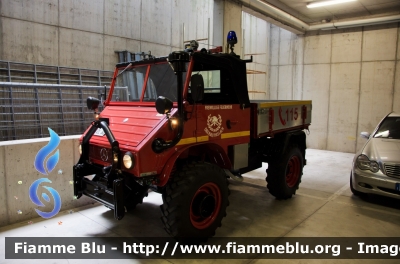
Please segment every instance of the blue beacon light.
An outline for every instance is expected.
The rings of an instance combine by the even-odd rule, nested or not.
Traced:
[[[232,55],[236,55],[233,50],[234,48],[234,46],[237,42],[237,37],[235,31],[229,31],[227,37],[227,52],[229,48],[231,50],[230,54]]]
[[[233,45],[237,43],[237,37],[235,31],[229,31],[227,37],[227,43],[231,45]]]

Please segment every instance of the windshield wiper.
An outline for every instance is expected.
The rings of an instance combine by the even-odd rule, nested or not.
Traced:
[[[124,72],[126,71],[128,67],[132,66],[132,63],[130,63],[119,73],[118,74],[115,78],[115,79],[119,76]]]

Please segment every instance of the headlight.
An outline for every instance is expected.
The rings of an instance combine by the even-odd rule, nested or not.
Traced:
[[[175,130],[179,125],[179,120],[176,118],[170,118],[169,121],[171,129]]]
[[[123,157],[123,163],[126,169],[130,169],[134,167],[134,158],[131,152],[126,152],[124,156]]]
[[[370,171],[375,173],[379,171],[379,165],[376,161],[372,161],[365,155],[359,155],[357,158],[356,163],[359,169],[360,168],[362,170],[370,170]]]
[[[82,146],[83,145],[79,144],[79,154],[82,155]]]

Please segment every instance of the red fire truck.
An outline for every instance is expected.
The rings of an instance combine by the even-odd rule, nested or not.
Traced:
[[[108,96],[103,103],[105,109],[100,113],[96,112],[100,103],[100,99],[89,97],[87,101],[88,108],[95,111],[95,119],[80,139],[80,159],[74,167],[74,193],[77,198],[86,195],[112,209],[117,220],[123,219],[124,214],[142,201],[150,189],[162,194],[163,203],[161,207],[162,221],[167,232],[175,238],[205,238],[213,236],[226,214],[229,192],[228,179],[241,179],[241,174],[260,168],[263,161],[268,163],[266,182],[270,193],[280,200],[290,198],[298,189],[305,163],[306,137],[304,131],[311,124],[311,101],[249,101],[246,76],[246,63],[252,60],[243,60],[233,53],[222,53],[222,48],[197,51],[193,48],[185,51],[172,52],[168,57],[153,58],[117,64]]]

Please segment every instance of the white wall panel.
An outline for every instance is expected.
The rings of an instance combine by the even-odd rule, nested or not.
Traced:
[[[235,52],[237,55],[241,55],[243,42],[242,44],[241,42],[242,38],[242,8],[240,4],[233,2],[229,1],[225,1],[224,6],[224,47],[226,44],[226,37],[229,31],[234,30],[236,33],[238,41],[238,44],[235,45]]]
[[[294,39],[294,56],[295,60],[294,63],[298,65],[300,65],[304,64],[304,49],[305,39],[303,35],[293,35]]]
[[[293,65],[293,88],[292,86],[293,94],[293,99],[296,100],[300,100],[302,99],[303,87],[303,65]]]
[[[60,17],[59,25],[63,27],[93,32],[99,33],[103,33],[104,13],[104,0],[93,0],[89,1],[83,0],[74,0],[72,1],[59,1],[60,5],[59,17]]]
[[[278,95],[278,99],[281,100],[292,100],[293,98],[293,66],[291,65],[286,65],[282,66],[279,66],[279,70]]]
[[[191,5],[187,5],[187,0],[176,0],[171,2],[172,6],[171,12],[172,18],[171,25],[172,33],[171,40],[171,44],[173,47],[180,48],[184,47],[183,41],[188,40],[190,37],[194,37],[195,34],[189,36],[189,32],[195,31],[195,23],[192,22],[196,16],[195,8],[194,10]],[[183,26],[185,26],[185,35],[183,40]]]
[[[181,50],[183,46],[183,24],[186,24],[185,40],[204,38],[209,38],[212,45],[213,29],[213,17],[217,16],[220,22],[219,27],[222,31],[223,10],[224,2],[217,0],[219,9],[214,14],[214,0],[201,1],[173,0],[94,0],[90,1],[80,0],[39,0],[31,1],[11,0],[1,2],[0,19],[0,60],[5,60],[85,68],[90,67],[97,69],[110,69],[118,60],[113,52],[123,47],[131,52],[147,52],[151,49],[155,54],[166,55],[172,50]],[[240,26],[241,6],[231,2],[230,7],[239,15],[231,18],[233,24]],[[208,40],[202,40],[200,47],[208,47]],[[210,17],[210,33],[208,23]],[[43,24],[54,25],[50,27]],[[240,40],[240,28],[238,34]],[[220,39],[224,38],[221,33]]]
[[[195,13],[196,15],[197,20],[196,25],[197,25],[196,32],[194,39],[203,39],[207,38],[208,39],[199,41],[199,49],[204,48],[208,48],[207,44],[209,43],[212,44],[213,29],[212,24],[213,26],[213,13],[212,11],[213,5],[212,1],[194,1],[192,2],[196,9]],[[210,28],[208,28],[208,24],[210,20]],[[192,21],[188,21],[189,23]]]
[[[253,34],[252,29],[252,17],[250,14],[243,12],[242,13],[242,26],[244,34],[243,37],[244,44],[243,46],[244,54],[246,55],[251,53],[252,49],[252,38]]]
[[[312,122],[310,128],[310,134],[307,138],[307,148],[326,149],[327,145],[327,131],[329,112],[329,98],[330,76],[330,64],[321,64],[315,65],[304,65],[303,93],[302,100],[312,100]]]
[[[104,33],[108,35],[120,37],[124,37],[139,40],[141,35],[141,0],[120,0],[108,1],[106,0],[104,13],[105,15],[104,20]]]
[[[397,35],[398,31],[398,28],[393,26],[393,23],[388,25],[383,25],[370,27],[365,29],[363,38],[362,57],[363,61],[388,60],[392,60],[396,58],[396,45],[398,37]]]
[[[282,29],[272,26],[270,36],[270,69],[269,78],[271,99],[291,99],[287,88],[292,80],[292,99],[311,99],[313,103],[312,123],[307,141],[308,147],[335,151],[354,152],[364,143],[357,135],[362,131],[371,131],[385,114],[391,110],[400,111],[400,28],[398,24],[388,24],[370,27],[360,27],[339,30],[308,32],[303,36],[289,35]],[[291,68],[286,68],[291,62],[298,66]]]
[[[295,54],[293,36],[294,34],[284,29],[280,29],[280,44],[279,49],[280,47],[279,54],[279,64],[282,65],[290,65],[295,63]]]
[[[269,99],[273,100],[277,100],[278,98],[278,77],[279,69],[278,71],[279,66],[270,66],[269,79],[270,83],[269,90],[270,90],[269,95]]]
[[[183,41],[203,39],[199,41],[199,49],[204,48],[208,48],[208,44],[213,45],[213,1],[209,0],[205,1],[192,1],[188,2],[187,0],[175,0],[170,2],[172,6],[171,12],[172,38],[171,40],[172,46],[182,49],[184,46]],[[209,32],[208,23],[210,20],[210,34]],[[183,37],[183,25],[185,29]]]
[[[307,34],[305,39],[304,62],[305,64],[320,63],[331,63],[331,41],[332,35],[327,33],[321,34],[312,32]]]
[[[279,61],[280,35],[280,28],[274,25],[271,25],[270,36],[271,34],[270,43],[270,64],[273,65],[279,65]]]
[[[223,30],[224,26],[223,24],[224,4],[224,0],[214,0],[213,3],[213,20],[211,25],[212,25],[213,36],[211,44],[215,46],[223,46],[223,43],[225,36],[223,36]]]
[[[58,0],[39,0],[31,1],[11,0],[7,0],[7,4],[6,1],[2,1],[1,6],[1,15],[13,18],[36,22],[53,25],[58,25]]]
[[[58,34],[57,27],[40,24],[2,17],[1,20],[3,34],[2,35],[2,47],[0,48],[3,52],[2,60],[7,60],[11,61],[32,63],[41,64],[47,64],[58,65]]]
[[[361,54],[362,36],[362,32],[359,27],[355,29],[347,29],[341,30],[332,34],[332,63],[343,62],[357,62],[361,61]]]
[[[287,30],[271,25],[270,34],[271,38],[270,42],[270,61],[271,65],[280,65],[277,67],[271,67],[271,71],[276,70],[279,72],[271,72],[269,76],[270,80],[270,99],[288,100],[297,99],[301,99],[302,93],[303,65],[299,64],[303,62],[304,38],[295,35]],[[275,89],[275,82],[278,83]]]
[[[66,65],[74,67],[88,68],[93,69],[99,68],[103,68],[103,35],[94,33],[90,33],[76,30],[62,28],[60,31],[60,51],[60,58],[59,65]],[[81,47],[85,47],[84,49]],[[117,63],[117,56],[116,61]]]
[[[330,98],[329,105],[328,141],[327,148],[329,150],[347,152],[355,152],[358,117],[359,94],[360,82],[360,73],[361,67],[360,63],[342,63],[338,64],[332,64],[331,69]]]
[[[247,63],[248,74],[247,75],[249,94],[250,99],[269,99],[269,88],[268,71],[269,56],[268,52],[269,48],[269,32],[270,24],[259,18],[244,12],[242,12],[243,21],[242,22],[242,26],[244,30],[244,54],[243,59],[250,59],[250,56],[253,56],[253,63]]]
[[[393,89],[393,85],[395,68],[395,62],[389,61],[385,61],[383,62],[366,62],[362,64],[361,79],[361,87],[358,129],[358,133],[365,131],[371,133],[382,118],[390,112],[392,111]],[[357,135],[357,151],[364,145],[365,140]]]
[[[171,45],[171,38],[172,4],[171,0],[158,1],[156,0],[148,0],[146,1],[142,1],[141,16],[142,23],[141,24],[141,40],[160,44]]]

